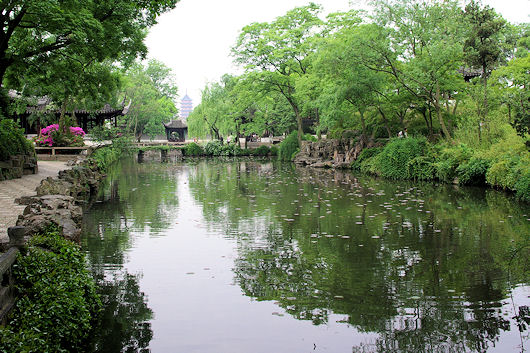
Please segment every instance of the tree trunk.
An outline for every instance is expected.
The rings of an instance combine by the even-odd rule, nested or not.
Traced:
[[[298,141],[300,148],[302,145],[303,127],[302,122],[302,118],[299,111],[297,106],[295,105],[294,107],[297,120],[298,130]]]
[[[68,102],[68,95],[63,102],[61,108],[59,122],[59,131],[64,132],[62,133],[66,132],[66,128],[67,128],[66,124],[65,119],[66,110]]]
[[[439,85],[437,82],[436,87],[436,92],[435,99],[434,103],[437,115],[443,132],[446,138],[452,143],[452,138],[445,124],[443,117],[442,110],[440,104],[440,92]]]
[[[389,138],[392,138],[392,134],[388,124],[388,122],[384,113],[382,109],[378,106],[378,110],[382,118],[386,129],[388,134]]]
[[[320,140],[321,140],[322,136],[321,135],[320,123],[319,110],[318,108],[315,108],[315,114],[317,125],[316,129],[317,135],[317,139]]]
[[[363,109],[358,109],[360,116],[361,123],[362,127],[362,135],[365,136],[366,136],[366,125],[364,116],[364,112]]]

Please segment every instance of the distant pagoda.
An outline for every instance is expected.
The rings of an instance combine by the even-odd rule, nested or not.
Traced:
[[[182,98],[180,105],[180,116],[181,120],[185,122],[193,109],[192,100],[187,94]]]

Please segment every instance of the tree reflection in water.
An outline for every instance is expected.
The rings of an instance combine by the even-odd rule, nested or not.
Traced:
[[[407,183],[391,183],[368,178],[362,179],[347,173],[301,169],[293,173],[290,166],[244,162],[214,167],[198,164],[190,177],[190,187],[194,196],[202,204],[204,216],[212,227],[222,225],[224,232],[237,238],[238,254],[234,269],[236,280],[246,295],[261,300],[274,301],[296,319],[311,320],[315,325],[326,324],[332,314],[345,314],[344,322],[363,332],[379,332],[380,338],[375,342],[359,347],[354,347],[354,351],[403,352],[482,352],[495,345],[503,331],[510,331],[510,319],[502,308],[504,301],[517,283],[528,283],[528,249],[511,264],[509,255],[514,245],[528,242],[523,235],[528,228],[521,216],[525,207],[494,191],[427,184],[420,187]],[[514,215],[520,217],[507,227],[503,220],[516,219]],[[512,282],[508,280],[509,269]]]

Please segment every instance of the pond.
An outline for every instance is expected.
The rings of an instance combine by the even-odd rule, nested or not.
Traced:
[[[94,351],[107,352],[360,352],[520,352],[529,348],[530,302],[530,207],[514,200],[511,196],[498,191],[438,184],[387,181],[333,170],[298,169],[291,164],[267,160],[197,160],[173,163],[139,163],[124,161],[111,170],[96,202],[85,214],[82,244],[96,278],[105,307],[102,323],[94,336]]]

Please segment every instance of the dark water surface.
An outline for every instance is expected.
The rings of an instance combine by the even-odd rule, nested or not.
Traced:
[[[226,161],[206,160],[183,163],[122,163],[111,171],[98,200],[85,216],[83,245],[97,278],[105,307],[104,320],[93,340],[98,352],[267,352],[521,352],[530,350],[530,268],[530,208],[499,191],[441,185],[394,182],[334,171],[301,169],[270,161]]]

